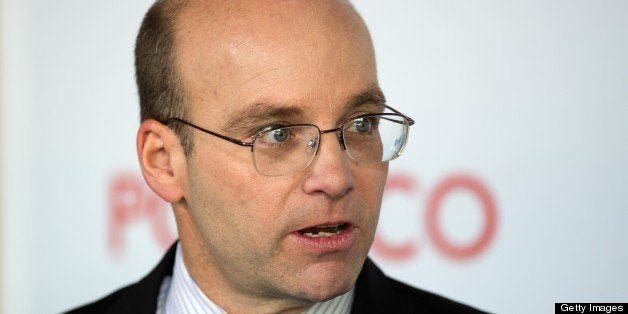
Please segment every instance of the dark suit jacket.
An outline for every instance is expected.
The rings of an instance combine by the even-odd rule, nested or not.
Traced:
[[[417,289],[388,277],[368,258],[357,280],[351,313],[484,313],[477,310],[425,291]],[[125,313],[134,314],[149,313],[153,314],[156,312],[157,300],[163,278],[172,275],[172,270],[174,265],[176,245],[173,245],[158,265],[145,277],[136,283],[120,289],[100,300],[73,310],[66,313],[110,313],[121,314]]]

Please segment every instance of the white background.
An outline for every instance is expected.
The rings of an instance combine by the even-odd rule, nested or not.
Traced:
[[[396,261],[373,251],[373,258],[393,277],[495,313],[552,313],[554,301],[628,302],[628,247],[628,85],[628,1],[392,1],[353,1],[369,26],[376,45],[380,82],[391,105],[416,119],[405,156],[391,164],[391,176],[410,175],[417,188],[412,194],[386,193],[379,232],[392,244],[410,241],[419,247],[418,254]],[[0,19],[2,34],[2,157],[2,238],[2,310],[6,313],[41,313],[60,312],[103,295],[144,275],[160,259],[163,249],[146,219],[139,219],[124,230],[124,250],[114,255],[107,241],[109,217],[108,186],[119,172],[139,173],[133,147],[139,112],[133,74],[132,51],[137,30],[150,1],[94,0],[3,0]],[[453,259],[442,253],[426,232],[425,204],[437,184],[459,172],[475,177],[488,188],[497,206],[497,229],[488,247],[467,259]],[[467,244],[483,230],[482,207],[474,195],[459,190],[442,203],[440,227],[452,242]]]

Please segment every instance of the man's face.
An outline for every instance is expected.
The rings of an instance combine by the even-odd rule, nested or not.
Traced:
[[[323,134],[317,156],[308,168],[288,175],[273,177],[261,175],[254,167],[251,149],[193,130],[195,148],[187,163],[187,179],[182,214],[189,223],[180,233],[183,246],[200,248],[197,253],[186,252],[186,263],[191,265],[193,277],[196,268],[224,289],[261,298],[289,299],[304,303],[331,298],[349,290],[356,280],[374,236],[388,167],[386,163],[359,163],[352,161],[342,149],[333,133]],[[178,19],[177,63],[189,100],[188,121],[245,142],[266,126],[306,123],[317,125],[322,130],[338,127],[347,118],[363,113],[374,112],[379,107],[362,98],[377,89],[375,64],[370,38],[359,17],[344,4],[332,4],[325,1],[297,2],[268,1],[251,8],[232,6],[228,13],[209,14],[218,10],[199,7],[185,11]],[[336,226],[341,232],[332,236],[311,237],[303,232],[306,228]]]

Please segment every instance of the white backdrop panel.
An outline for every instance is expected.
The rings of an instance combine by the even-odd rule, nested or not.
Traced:
[[[369,26],[376,46],[380,82],[391,105],[416,119],[406,154],[392,164],[376,244],[370,254],[391,276],[490,311],[511,313],[552,312],[554,301],[610,302],[628,300],[626,284],[628,201],[628,69],[628,1],[355,1]],[[149,1],[3,0],[2,5],[2,133],[3,227],[3,310],[7,313],[58,312],[102,295],[143,275],[156,263],[175,232],[168,208],[148,191],[140,178],[134,151],[134,138],[139,115],[132,65],[133,40]]]

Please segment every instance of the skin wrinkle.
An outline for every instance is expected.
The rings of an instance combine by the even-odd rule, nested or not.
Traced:
[[[183,258],[191,276],[209,298],[229,312],[302,312],[315,302],[326,300],[346,292],[353,286],[374,237],[388,168],[388,164],[363,164],[352,161],[341,149],[333,134],[324,134],[317,154],[311,165],[303,171],[280,177],[264,177],[254,169],[250,152],[237,145],[211,136],[201,136],[194,133],[195,150],[182,167],[175,168],[173,173],[181,173],[181,197],[173,205],[183,251]],[[177,67],[187,94],[190,120],[210,130],[218,130],[228,122],[233,112],[244,110],[245,104],[267,103],[284,104],[301,110],[303,119],[324,129],[334,128],[351,113],[347,106],[366,101],[385,102],[378,88],[372,44],[364,23],[347,1],[300,1],[252,0],[248,1],[189,1],[178,13],[176,39]],[[292,238],[291,233],[314,224],[350,220],[355,226],[355,241],[348,251],[320,254],[308,252]],[[365,97],[354,97],[364,91],[372,91]],[[234,51],[231,43],[242,43]]]

